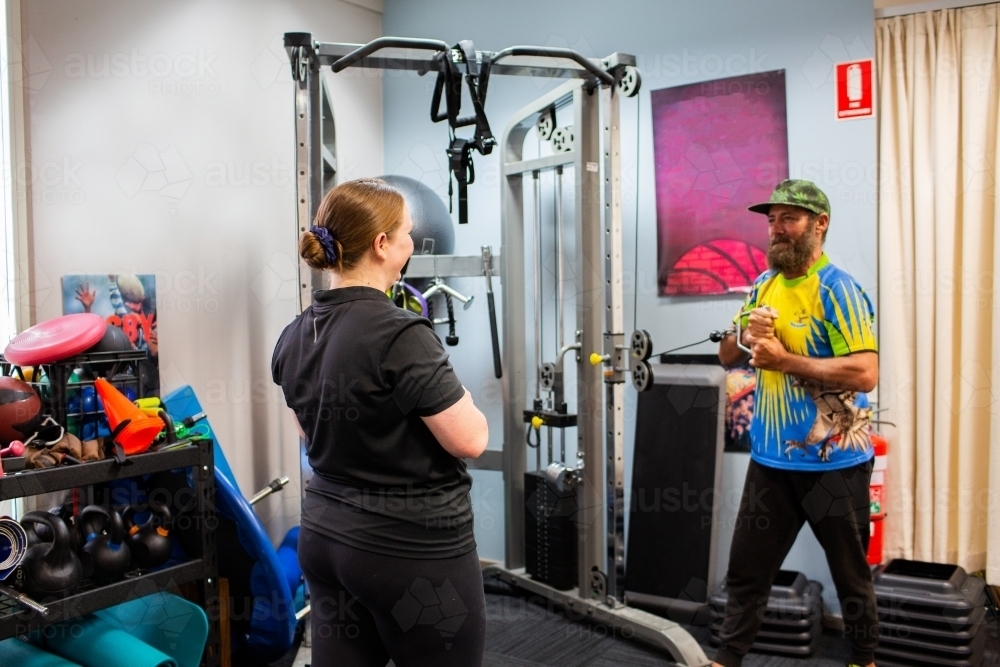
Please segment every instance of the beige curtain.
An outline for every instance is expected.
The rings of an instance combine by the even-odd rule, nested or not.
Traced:
[[[888,409],[883,417],[897,425],[886,429],[890,442],[885,556],[956,563],[971,571],[986,569],[989,583],[1000,584],[1000,309],[994,302],[1000,290],[1000,235],[995,233],[998,203],[995,175],[998,153],[998,4],[891,17],[875,21],[878,80],[880,193],[879,218],[880,404]]]

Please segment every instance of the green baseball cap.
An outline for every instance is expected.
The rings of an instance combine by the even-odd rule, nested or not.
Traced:
[[[816,184],[808,180],[794,179],[788,179],[779,183],[772,193],[768,202],[750,206],[748,210],[767,215],[772,204],[779,204],[797,206],[808,210],[816,214],[830,214],[830,205],[828,197]]]

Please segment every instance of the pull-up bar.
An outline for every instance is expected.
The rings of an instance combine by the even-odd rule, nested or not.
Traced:
[[[334,62],[331,67],[333,72],[337,73],[357,63],[364,58],[384,48],[404,48],[442,52],[450,50],[448,44],[439,40],[392,37],[381,37],[363,45]]]
[[[476,181],[471,154],[473,150],[488,156],[495,144],[485,112],[486,94],[490,74],[498,61],[513,56],[523,56],[547,59],[566,59],[574,62],[595,79],[595,85],[615,86],[624,69],[616,61],[613,65],[610,58],[599,65],[572,49],[525,46],[512,46],[495,53],[475,50],[471,41],[464,40],[452,47],[439,40],[387,36],[378,38],[355,48],[330,63],[333,72],[338,73],[354,65],[362,65],[372,55],[384,49],[407,49],[417,51],[433,51],[433,55],[419,71],[423,73],[437,69],[438,73],[431,109],[432,122],[448,121],[451,137],[447,151],[450,171],[449,188],[449,202],[452,195],[452,176],[457,185],[459,225],[468,223],[468,202],[467,187]],[[462,73],[457,68],[464,64],[466,81],[474,108],[474,116],[460,117]],[[286,46],[308,47],[311,38],[302,33],[286,35]],[[470,125],[476,125],[475,135],[470,138],[456,136],[456,129]],[[446,112],[440,112],[439,107],[442,96],[445,100]],[[614,67],[616,74],[609,72]]]
[[[570,49],[562,48],[519,46],[512,46],[492,54],[492,60],[494,64],[504,58],[511,56],[529,56],[549,58],[562,58],[572,60],[592,74],[604,84],[610,86],[615,85],[616,81],[615,77],[607,71],[598,67],[591,61],[578,52]]]

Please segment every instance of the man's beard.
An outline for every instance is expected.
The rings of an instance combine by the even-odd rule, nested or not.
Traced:
[[[767,257],[769,268],[784,273],[793,273],[807,269],[814,252],[819,242],[819,238],[814,234],[817,222],[816,218],[810,218],[806,230],[796,239],[783,238],[777,241],[786,241],[776,245],[776,241],[772,240],[769,246]]]

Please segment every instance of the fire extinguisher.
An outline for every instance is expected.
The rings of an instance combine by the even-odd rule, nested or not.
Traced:
[[[883,557],[884,533],[884,520],[886,515],[885,498],[885,486],[887,467],[887,441],[879,434],[874,431],[869,435],[875,452],[874,465],[870,483],[870,537],[867,555],[867,560],[870,565],[877,565],[882,563]]]

